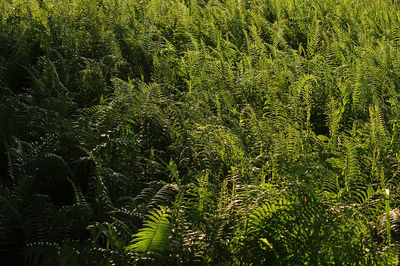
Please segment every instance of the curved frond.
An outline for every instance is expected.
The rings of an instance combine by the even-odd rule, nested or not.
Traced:
[[[168,213],[167,209],[161,208],[156,210],[147,215],[148,220],[145,222],[144,227],[140,229],[138,233],[134,235],[133,244],[127,247],[127,251],[133,251],[139,253],[145,253],[149,252],[158,255],[165,253],[168,248],[169,237],[171,228],[169,219],[170,215]]]

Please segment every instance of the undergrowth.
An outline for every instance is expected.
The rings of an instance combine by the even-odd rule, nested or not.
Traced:
[[[399,260],[400,222],[399,199],[400,147],[399,143],[400,119],[400,7],[396,1],[335,0],[126,0],[8,0],[0,3],[0,264],[11,265],[301,265],[397,265]]]

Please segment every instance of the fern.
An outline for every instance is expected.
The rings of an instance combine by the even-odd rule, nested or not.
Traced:
[[[357,177],[358,177],[359,171],[358,165],[357,152],[354,146],[349,140],[345,140],[345,144],[347,152],[346,161],[345,177],[344,184],[346,192],[350,193],[351,184],[355,182]]]
[[[152,212],[146,216],[148,219],[145,223],[143,228],[139,230],[139,232],[133,236],[135,238],[131,241],[134,243],[126,248],[129,251],[133,251],[139,253],[149,253],[157,255],[163,255],[168,249],[168,245],[171,227],[170,226],[169,216],[167,209],[163,208],[163,207]]]
[[[165,185],[153,196],[148,204],[147,208],[150,210],[156,209],[158,207],[162,206],[166,206],[175,200],[175,197],[178,192],[178,189],[176,185],[166,184],[168,185]]]
[[[396,1],[236,0],[155,0],[133,1],[96,0],[72,1],[68,4],[54,0],[0,1],[0,185],[0,253],[17,257],[0,264],[23,264],[22,250],[26,256],[25,264],[86,265],[172,264],[259,265],[398,264],[397,209],[400,165],[399,150],[400,22]],[[389,206],[381,193],[386,188],[392,192]]]
[[[57,243],[45,242],[31,242],[33,243],[28,243],[25,248],[24,251],[25,262],[29,264],[38,265],[42,265],[44,266],[51,265],[57,260],[57,256],[60,248],[58,244]]]

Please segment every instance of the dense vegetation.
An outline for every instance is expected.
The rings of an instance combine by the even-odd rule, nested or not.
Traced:
[[[400,187],[400,4],[389,0],[102,0],[1,0],[0,8],[0,265],[102,265],[159,264],[266,265],[397,264],[399,259],[400,223],[399,197]]]

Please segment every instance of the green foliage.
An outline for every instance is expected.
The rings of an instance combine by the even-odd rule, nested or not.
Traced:
[[[131,251],[138,253],[152,253],[156,255],[161,255],[168,250],[168,241],[170,234],[170,227],[169,214],[165,208],[155,210],[145,217],[149,218],[145,221],[144,226],[138,233],[134,235],[132,240],[133,244],[128,246],[126,250]]]
[[[0,265],[67,265],[204,264],[227,265],[368,264],[397,265],[399,258],[399,166],[400,19],[397,1],[235,0],[147,0],[143,1],[97,0],[13,0],[0,3]]]
[[[277,204],[263,205],[251,216],[250,223],[251,221],[248,244],[243,247],[248,249],[249,254],[259,254],[260,257],[253,256],[251,262],[259,264],[283,265],[292,264],[324,264],[324,265],[341,263],[346,264],[361,262],[365,263],[378,262],[379,258],[376,253],[373,246],[370,246],[371,241],[368,237],[368,229],[358,217],[353,217],[351,224],[348,224],[348,219],[328,209],[311,198],[304,196],[300,202],[280,202]],[[251,246],[255,244],[249,241],[259,242],[259,246]],[[349,239],[349,232],[355,236]]]

